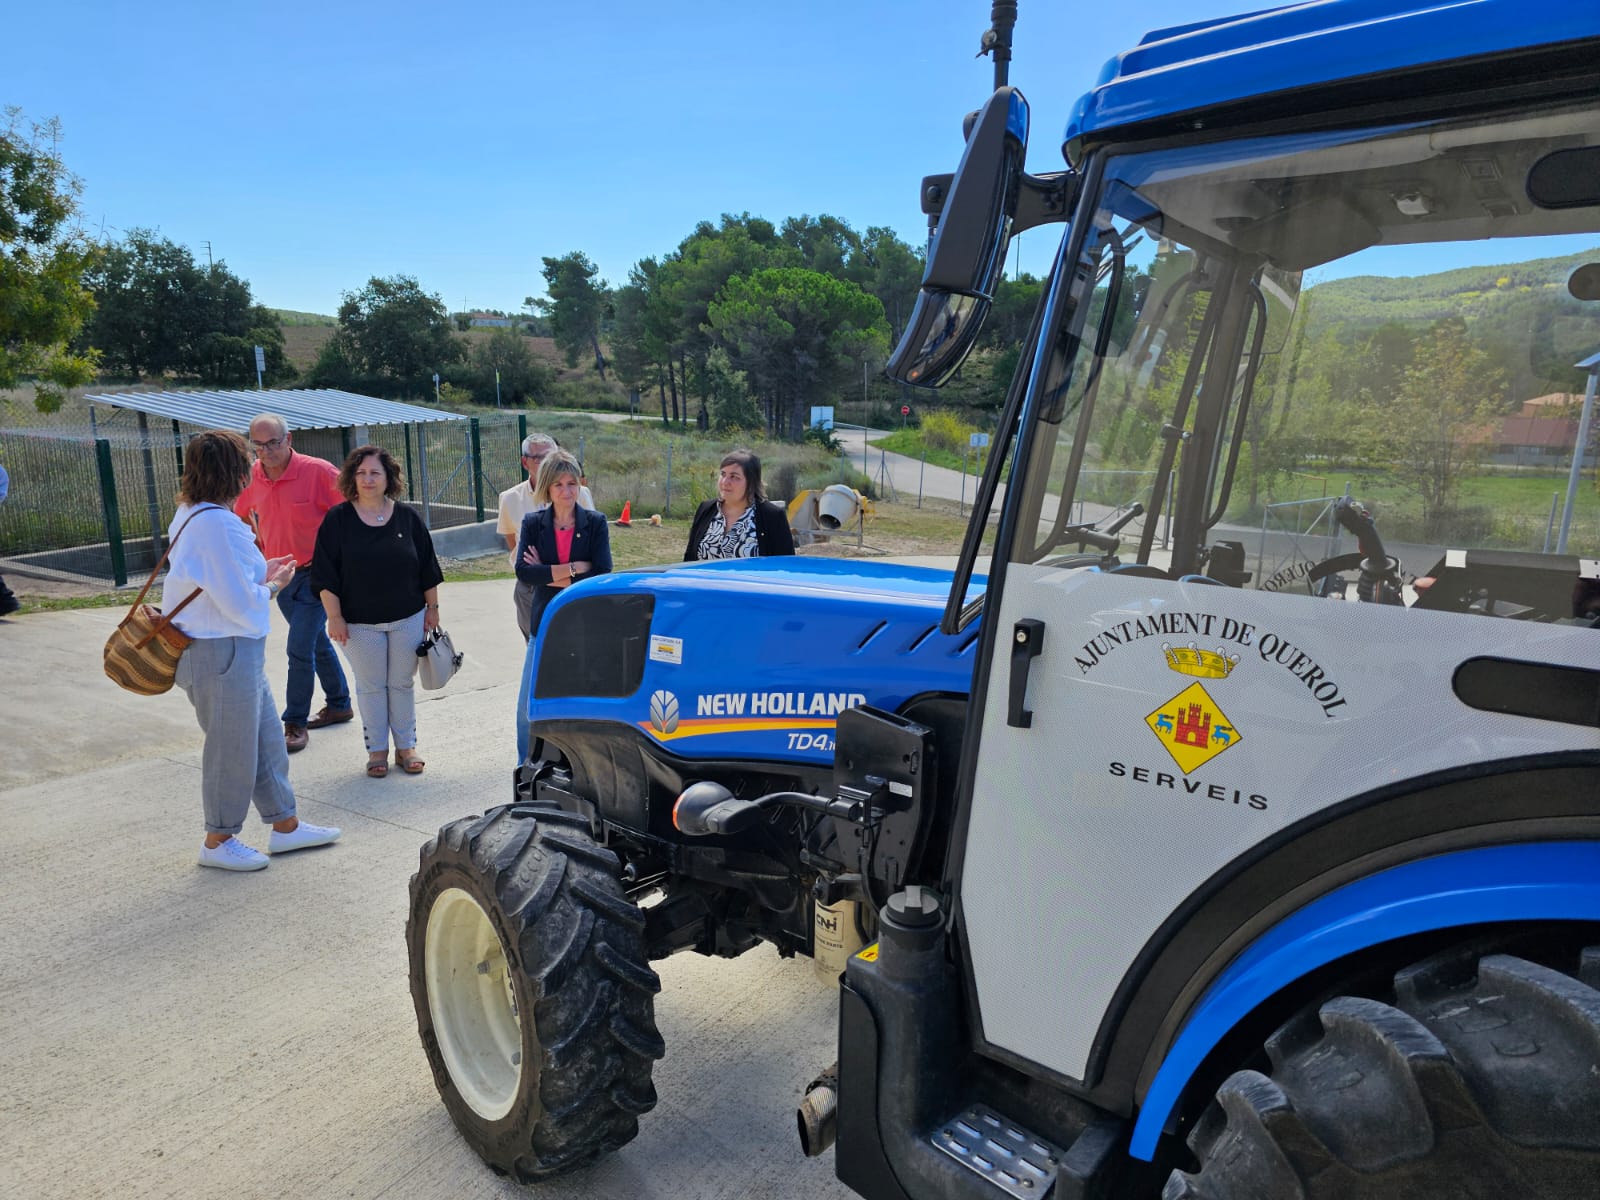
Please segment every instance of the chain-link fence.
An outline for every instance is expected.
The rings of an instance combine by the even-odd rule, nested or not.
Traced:
[[[9,499],[0,507],[0,556],[27,570],[87,578],[120,586],[148,572],[162,552],[182,471],[184,445],[199,428],[165,421],[122,426],[107,423],[95,428],[42,427],[0,430],[0,442],[11,483]],[[519,450],[527,419],[514,413],[417,424],[295,431],[295,450],[338,464],[363,440],[385,446],[404,467],[407,501],[419,507],[431,529],[467,524],[495,515],[499,491],[520,480]]]
[[[416,507],[433,530],[495,519],[499,493],[523,480],[519,446],[530,431],[551,433],[579,458],[599,506],[615,517],[628,502],[637,518],[683,516],[714,494],[717,463],[731,442],[663,429],[648,421],[603,425],[586,416],[558,413],[492,413],[447,421],[294,431],[294,449],[339,465],[356,446],[369,441],[388,449],[404,470],[404,500]],[[139,423],[131,412],[95,426],[46,426],[0,430],[0,456],[11,476],[11,499],[0,507],[0,557],[25,571],[62,574],[120,585],[139,580],[159,556],[173,514],[185,443],[200,428],[158,418]],[[848,462],[829,458],[810,445],[764,446],[766,492],[779,499],[838,480],[864,485]]]

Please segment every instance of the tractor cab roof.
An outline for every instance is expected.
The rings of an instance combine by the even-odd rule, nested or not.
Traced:
[[[1555,44],[1589,41],[1600,47],[1600,11],[1593,0],[1552,0],[1532,6],[1517,0],[1315,0],[1305,3],[1151,32],[1133,49],[1107,62],[1095,87],[1076,103],[1065,130],[1064,148],[1071,159],[1082,142],[1110,140],[1124,127],[1280,96],[1324,85],[1357,83],[1394,74],[1507,55]]]

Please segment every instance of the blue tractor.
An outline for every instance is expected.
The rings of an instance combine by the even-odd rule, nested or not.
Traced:
[[[461,1132],[494,1169],[531,1182],[622,1146],[653,1102],[655,959],[682,950],[733,956],[763,940],[840,968],[839,1057],[804,1096],[799,1125],[808,1153],[834,1147],[838,1177],[870,1200],[1019,1197],[1371,1198],[1600,1196],[1600,539],[1588,442],[1600,351],[1600,11],[1591,0],[1325,0],[1155,32],[1111,63],[1067,118],[1060,172],[1024,172],[1030,109],[1005,76],[1016,4],[993,5],[996,90],[968,123],[959,169],[922,183],[933,236],[919,304],[889,373],[936,388],[968,357],[994,297],[1011,235],[1057,222],[1061,244],[1012,381],[959,565],[953,572],[808,558],[680,567],[597,579],[551,605],[530,669],[534,746],[514,804],[450,824],[423,849],[408,931],[418,1024],[443,1098]],[[1495,505],[1530,467],[1518,438],[1538,420],[1566,421],[1567,447],[1546,464],[1566,493],[1559,530],[1515,530]]]

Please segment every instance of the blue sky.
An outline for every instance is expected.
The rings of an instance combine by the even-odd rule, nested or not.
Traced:
[[[916,197],[921,175],[953,169],[961,151],[960,118],[989,94],[993,67],[973,55],[990,16],[988,0],[836,0],[669,3],[599,0],[587,4],[459,5],[328,0],[321,4],[58,3],[13,6],[0,102],[63,121],[65,161],[83,181],[82,214],[91,231],[152,227],[206,259],[205,242],[271,306],[328,313],[372,275],[413,274],[450,307],[515,309],[543,289],[539,258],[583,249],[616,284],[639,258],[668,254],[699,220],[744,210],[771,219],[831,212],[859,229],[885,224],[916,244],[926,236]],[[1263,7],[1238,0],[1150,0],[1135,7],[1021,0],[1012,77],[1033,105],[1030,171],[1059,169],[1059,137],[1070,105],[1106,62],[1153,28]],[[1059,230],[1025,234],[1007,267],[1044,273]]]

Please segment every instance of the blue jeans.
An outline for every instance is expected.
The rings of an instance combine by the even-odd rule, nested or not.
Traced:
[[[313,677],[320,681],[327,706],[338,711],[351,708],[350,694],[343,669],[326,631],[326,614],[320,600],[311,590],[309,573],[301,570],[278,595],[277,603],[288,624],[287,654],[289,666],[282,720],[285,724],[304,726],[309,718],[313,692]]]

